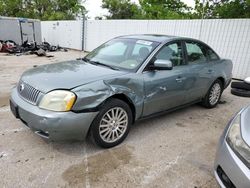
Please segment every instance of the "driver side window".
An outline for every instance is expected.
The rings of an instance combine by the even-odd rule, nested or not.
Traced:
[[[174,42],[176,43],[172,43],[165,46],[161,49],[160,50],[156,56],[156,59],[166,60],[170,60],[173,64],[173,66],[179,66],[184,64],[183,54],[181,44],[181,42]]]

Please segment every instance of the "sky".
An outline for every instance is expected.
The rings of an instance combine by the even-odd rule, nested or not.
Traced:
[[[97,16],[101,16],[106,14],[109,12],[106,10],[101,8],[102,0],[86,0],[84,4],[84,5],[87,9],[89,11],[87,15],[89,15],[87,16],[91,18],[89,19],[93,19]],[[180,0],[184,2],[189,6],[194,7],[195,3],[195,0]],[[132,0],[132,1],[137,3],[139,1],[137,0]]]

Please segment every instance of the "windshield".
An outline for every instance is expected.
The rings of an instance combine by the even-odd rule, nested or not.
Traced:
[[[129,39],[123,38],[121,39],[114,39],[102,45],[91,52],[86,56],[85,56],[84,60],[91,62],[95,62],[99,64],[96,65],[101,65],[101,64],[118,69],[122,69],[134,71],[138,68],[159,43],[145,40],[133,39]]]

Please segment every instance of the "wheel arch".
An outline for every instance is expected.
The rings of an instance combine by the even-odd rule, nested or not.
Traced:
[[[219,80],[220,80],[222,84],[222,87],[224,90],[225,86],[225,79],[221,76],[219,77],[214,81]]]
[[[206,93],[204,93],[204,97],[203,97],[204,99],[207,93],[210,89],[216,80],[220,80],[221,81],[223,90],[224,90],[225,83],[225,79],[221,76],[218,77],[211,81],[207,87]]]
[[[94,109],[96,110],[100,110],[105,103],[109,100],[116,99],[122,100],[124,102],[128,104],[132,112],[132,118],[133,116],[132,123],[136,122],[135,121],[136,114],[136,110],[135,106],[132,101],[129,97],[122,93],[118,93],[116,94],[115,94],[107,98],[100,104]],[[88,130],[86,135],[89,136],[90,136],[90,132],[91,128],[93,122],[92,122]]]
[[[128,104],[132,112],[133,118],[133,124],[135,121],[136,113],[136,109],[134,104],[130,98],[124,94],[122,93],[117,93],[119,94],[115,94],[111,96],[104,101],[104,103],[108,100],[114,99],[118,99],[123,101],[124,102]]]

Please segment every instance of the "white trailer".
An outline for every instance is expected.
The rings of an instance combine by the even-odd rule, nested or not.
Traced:
[[[0,40],[5,41],[7,40],[11,40],[21,45],[24,41],[28,40],[28,42],[32,42],[36,40],[37,44],[41,44],[42,41],[41,36],[41,24],[40,20],[34,19],[23,18],[5,17],[1,17],[0,15]]]

